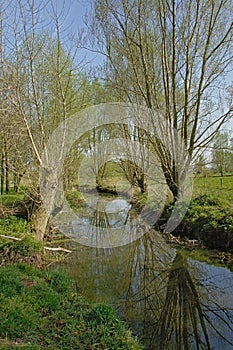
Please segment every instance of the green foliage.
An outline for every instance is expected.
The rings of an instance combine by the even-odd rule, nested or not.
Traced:
[[[220,205],[220,200],[217,198],[211,197],[206,194],[205,194],[198,196],[193,199],[193,204],[203,206],[215,206]]]
[[[209,176],[205,177],[199,177],[195,178],[194,183],[194,196],[196,197],[204,195],[210,196],[216,200],[216,199],[220,200],[223,205],[232,207],[233,208],[232,204],[233,202],[233,176],[226,176],[222,177],[216,176]]]
[[[42,266],[43,262],[42,260],[43,250],[43,244],[31,236],[27,236],[19,240],[5,240],[0,246],[0,265],[7,264],[11,264],[17,262],[26,262],[33,265]]]
[[[82,193],[78,191],[66,191],[66,198],[70,204],[72,206],[76,206],[78,204],[82,204],[84,201]]]
[[[86,213],[86,207],[85,202],[81,193],[82,192],[76,191],[66,191],[66,198],[69,203],[69,204],[73,210],[78,212],[79,214],[83,212],[84,213]]]
[[[9,218],[5,219],[0,219],[0,234],[5,235],[20,237],[24,236],[24,235],[29,233],[31,230],[29,223],[27,221],[20,218],[18,218],[14,216],[10,216]]]
[[[210,195],[205,194],[193,198],[189,206],[189,208],[182,222],[175,231],[175,235],[185,236],[189,238],[203,241],[205,245],[211,248],[223,249],[224,250],[233,250],[233,214],[232,210],[219,199]],[[168,218],[172,210],[172,206],[166,206],[165,214]]]
[[[104,305],[96,305],[89,311],[85,317],[88,325],[89,335],[88,337],[92,338],[93,345],[93,349],[104,348],[110,346],[107,344],[111,344],[111,349],[119,349],[119,346],[123,346],[122,349],[137,349],[130,335],[130,332],[126,332],[124,323],[116,318],[112,308],[108,306]],[[102,341],[98,343],[98,338],[102,335]]]
[[[0,237],[0,265],[18,262],[25,262],[39,266],[43,265],[42,264],[43,244],[37,240],[35,238],[30,231],[30,227],[29,223],[25,220],[13,216],[6,219],[0,219],[0,234],[15,237],[20,239],[18,240],[14,240]]]
[[[22,240],[14,241],[8,241],[0,246],[0,252],[2,252],[7,250],[9,255],[15,254],[15,255],[19,254],[25,257],[27,257],[36,252],[40,252],[42,247],[41,243],[33,238],[29,236],[27,237],[22,238]]]
[[[25,345],[20,343],[20,345],[15,345],[18,343],[13,343],[6,340],[3,340],[1,345],[1,339],[0,342],[0,349],[3,350],[15,350],[19,349],[24,350],[39,350],[41,349],[39,345]]]
[[[12,265],[0,268],[0,345],[0,349],[16,349],[21,348],[34,350],[41,349],[49,349],[53,350],[60,349],[141,349],[140,345],[135,342],[132,336],[122,321],[118,320],[110,307],[102,305],[91,305],[80,296],[76,291],[73,281],[60,270],[44,272],[27,265]]]

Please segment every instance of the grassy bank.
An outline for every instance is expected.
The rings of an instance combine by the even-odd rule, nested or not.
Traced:
[[[46,271],[46,266],[58,259],[57,254],[61,260],[60,253],[47,252],[43,249],[45,244],[37,241],[30,232],[30,227],[27,221],[13,217],[0,220],[0,235],[11,236],[12,239],[0,236],[0,350],[20,349],[35,350],[49,349],[53,350],[60,349],[78,349],[82,350],[95,349],[143,349],[140,345],[136,342],[125,324],[117,318],[113,310],[106,305],[92,304],[87,301],[79,294],[77,286],[63,271],[57,270]]]
[[[64,350],[77,349],[85,350],[92,349],[142,349],[134,339],[124,323],[117,318],[111,308],[105,305],[93,304],[88,303],[77,291],[76,287],[71,279],[61,271],[44,271],[28,265],[11,265],[0,267],[0,349],[26,349],[30,350],[49,349],[53,350],[60,349]]]
[[[209,177],[201,176],[195,178],[194,183],[194,191],[193,195],[194,197],[198,196],[205,195],[211,196],[220,200],[222,204],[232,209],[233,211],[233,175],[229,176],[213,176]]]
[[[177,236],[186,236],[191,239],[199,239],[210,248],[216,248],[222,250],[233,250],[233,176],[213,176],[209,177],[203,176],[197,176],[194,180],[193,196],[185,217],[181,224],[174,233]],[[83,195],[78,191],[71,190],[66,193],[68,202],[74,210],[86,212],[86,206]],[[122,174],[118,171],[110,164],[107,169],[106,180],[108,186],[112,186],[122,178]],[[10,206],[14,203],[18,203],[22,199],[23,191],[18,194],[12,193],[8,195],[0,196],[2,204]],[[158,223],[158,227],[163,226],[164,221],[169,217],[173,207],[168,204],[166,204],[162,220]],[[137,198],[142,205],[146,202],[152,209],[155,207],[154,198],[151,202],[147,202],[147,196],[142,195]],[[11,227],[9,234],[13,233],[18,230],[17,223],[15,221],[15,227]],[[7,224],[3,229],[9,230]],[[0,235],[2,225],[0,219]],[[127,188],[122,188],[123,192]]]
[[[44,244],[36,240],[32,234],[29,223],[25,220],[13,216],[6,219],[0,219],[0,266],[22,262],[39,267],[45,267],[47,263],[49,263],[51,256],[45,254],[44,248]]]
[[[220,199],[212,195],[205,194],[196,196],[192,199],[186,214],[181,223],[172,233],[176,236],[189,238],[189,239],[201,241],[205,246],[211,249],[216,249],[228,251],[233,251],[233,211],[230,206]],[[167,220],[170,217],[173,207],[169,205],[167,205],[164,210],[163,219]]]
[[[222,250],[233,251],[233,176],[226,176],[222,177],[218,176],[213,176],[211,177],[200,177],[195,179],[194,186],[194,191],[192,200],[190,204],[189,209],[180,227],[179,227],[181,234],[185,232],[190,237],[196,239],[200,239],[210,248],[216,248]]]

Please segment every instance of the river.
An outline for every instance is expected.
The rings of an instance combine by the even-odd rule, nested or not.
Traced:
[[[111,245],[99,248],[93,244],[86,246],[75,241],[75,235],[73,231],[74,240],[68,243],[67,246],[74,251],[64,265],[75,279],[80,290],[87,299],[96,302],[103,302],[113,306],[119,317],[127,322],[135,335],[148,350],[173,350],[207,349],[226,350],[233,349],[233,275],[230,270],[190,259],[166,243],[160,233],[135,220],[135,215],[129,215],[130,208],[127,201],[108,199],[108,210],[102,210],[90,209],[88,215],[82,210],[74,230],[81,231],[94,243],[101,239],[102,229],[105,238],[110,227],[117,227],[120,235],[133,237],[130,243],[120,245],[115,247]]]

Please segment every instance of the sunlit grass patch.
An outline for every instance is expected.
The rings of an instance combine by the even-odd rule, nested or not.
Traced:
[[[194,196],[200,195],[207,194],[222,201],[223,204],[228,205],[233,209],[233,176],[225,176],[223,177],[217,176],[205,177],[196,177],[194,181]]]
[[[24,199],[25,197],[25,192],[23,190],[16,193],[15,191],[11,190],[10,193],[1,195],[0,198],[0,205],[11,205],[15,203]]]

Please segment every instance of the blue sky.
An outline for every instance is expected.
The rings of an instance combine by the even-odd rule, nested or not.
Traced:
[[[91,8],[91,0],[65,0],[64,3],[65,4],[66,20],[64,27],[69,27],[70,30],[74,33],[79,34],[77,33],[83,29],[81,28],[85,28],[85,16],[87,15]],[[87,58],[91,65],[99,64],[103,62],[103,56],[96,54],[98,53],[93,53],[89,51],[85,50],[85,54]],[[82,51],[83,53],[84,55],[84,51]]]
[[[64,4],[65,16],[65,21],[62,28],[71,30],[74,33],[78,34],[78,31],[85,27],[84,18],[85,14],[87,14],[91,7],[91,0],[63,0],[56,0],[58,8]],[[85,55],[92,65],[97,64],[103,62],[103,59],[99,56],[90,52],[82,50],[77,59],[82,60]],[[226,81],[227,85],[233,82],[233,72],[228,74]],[[8,4],[8,0],[0,0],[4,5]],[[228,125],[232,130],[233,126],[233,120]],[[39,0],[35,0],[36,5],[42,2]],[[25,2],[28,0],[23,0],[21,1]]]
[[[68,14],[67,15],[67,20],[66,18],[67,23],[71,26],[72,31],[80,30],[85,26],[84,19],[83,17],[87,14],[90,9],[91,8],[90,3],[91,0],[65,0],[65,8]],[[91,60],[91,64],[96,64],[101,63],[102,60],[101,57],[96,55],[89,52],[88,54],[87,52],[87,57]],[[224,129],[228,131],[233,133],[233,120],[230,120],[226,125]],[[230,72],[226,78],[226,85],[233,84],[233,72]]]
[[[90,4],[90,0],[66,0],[64,1],[65,7],[65,9],[67,13],[67,17],[66,19],[67,25],[71,26],[72,31],[81,30],[84,26],[85,28],[84,18],[83,18],[90,9],[91,8]],[[229,84],[233,82],[233,72],[230,72],[227,77],[226,80],[227,84]]]
[[[84,26],[83,17],[88,9],[90,9],[90,5],[88,1],[80,0],[66,0],[65,2],[65,6],[66,10],[68,13],[67,17],[67,21],[71,24],[73,28],[81,29]]]

